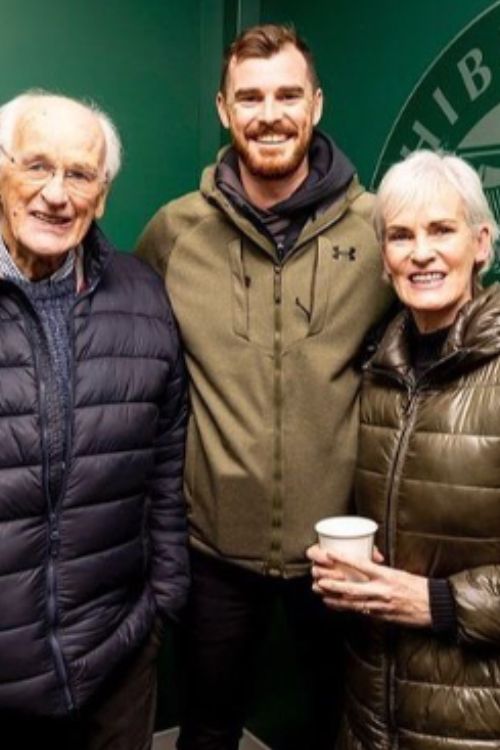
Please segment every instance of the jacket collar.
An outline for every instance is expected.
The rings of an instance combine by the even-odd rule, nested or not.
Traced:
[[[75,276],[75,286],[77,294],[83,293],[90,287],[97,283],[109,261],[113,249],[95,222],[93,221],[82,243],[74,249],[62,268],[52,275],[51,280],[56,281],[61,279],[68,275],[67,265],[69,267],[69,273],[73,272]],[[19,271],[10,276],[0,273],[0,281],[10,282],[12,277],[24,280],[23,274]],[[4,241],[0,238],[1,249],[5,248]]]
[[[432,369],[432,377],[461,374],[477,364],[500,354],[500,285],[496,284],[486,289],[479,291],[474,298],[460,310],[443,346],[442,356]],[[368,363],[365,369],[397,376],[404,379],[409,378],[411,371],[411,358],[409,348],[408,326],[409,316],[408,310],[402,310],[388,326],[373,358]]]
[[[203,169],[200,188],[201,192],[207,201],[218,207],[239,230],[263,250],[274,257],[276,253],[275,248],[270,239],[260,232],[251,221],[241,214],[215,184],[215,164]],[[364,190],[355,176],[344,194],[322,214],[308,220],[304,226],[295,244],[296,249],[320,234],[326,229],[339,221],[349,208],[351,204]]]
[[[83,277],[80,286],[80,292],[92,288],[98,283],[110,261],[113,252],[113,248],[97,224],[93,221],[83,241]]]

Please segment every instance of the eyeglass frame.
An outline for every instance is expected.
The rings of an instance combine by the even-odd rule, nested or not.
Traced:
[[[33,184],[38,184],[41,188],[50,183],[56,176],[56,174],[62,170],[62,182],[66,191],[71,194],[76,194],[83,197],[91,197],[90,193],[87,194],[85,188],[82,192],[78,186],[68,183],[68,179],[67,171],[72,172],[71,168],[49,166],[41,159],[37,160],[34,164],[42,164],[48,173],[44,176],[33,174],[29,174],[30,167],[22,165],[12,154],[8,152],[4,145],[0,143],[0,151],[15,168],[25,175],[27,180]],[[91,176],[82,169],[76,171],[80,171],[87,181],[82,184],[92,187],[96,187],[101,184],[105,186],[109,184],[109,178],[107,175],[103,178],[97,174]]]

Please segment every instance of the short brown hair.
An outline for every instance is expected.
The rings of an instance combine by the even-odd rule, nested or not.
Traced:
[[[252,58],[269,58],[280,52],[285,45],[290,44],[294,46],[301,52],[305,59],[310,79],[314,90],[319,87],[319,82],[312,53],[306,43],[298,35],[292,26],[268,24],[251,27],[241,32],[228,48],[225,53],[221,72],[220,91],[224,94],[226,89],[229,65],[232,59],[241,60]]]

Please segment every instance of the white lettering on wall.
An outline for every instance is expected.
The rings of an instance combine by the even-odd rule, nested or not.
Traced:
[[[492,80],[491,68],[483,64],[483,55],[480,49],[474,48],[467,53],[457,64],[458,68],[471,101],[475,101],[489,86]]]

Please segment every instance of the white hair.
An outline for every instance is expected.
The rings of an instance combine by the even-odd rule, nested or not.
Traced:
[[[83,101],[43,90],[34,89],[26,91],[12,99],[0,107],[0,144],[9,152],[11,151],[15,129],[20,116],[38,99],[49,98],[74,103],[83,107],[97,118],[102,131],[105,142],[105,159],[104,166],[106,181],[110,184],[118,173],[121,165],[122,147],[121,140],[117,129],[110,117],[93,102]]]
[[[481,269],[481,273],[489,268],[494,259],[494,244],[499,235],[499,229],[484,192],[477,172],[463,159],[451,154],[421,149],[413,152],[403,160],[393,165],[383,177],[376,195],[373,216],[373,221],[377,237],[382,244],[385,238],[385,216],[412,205],[416,210],[423,205],[432,203],[443,189],[451,186],[462,199],[466,221],[473,231],[485,224],[489,227],[491,239],[489,258]]]

